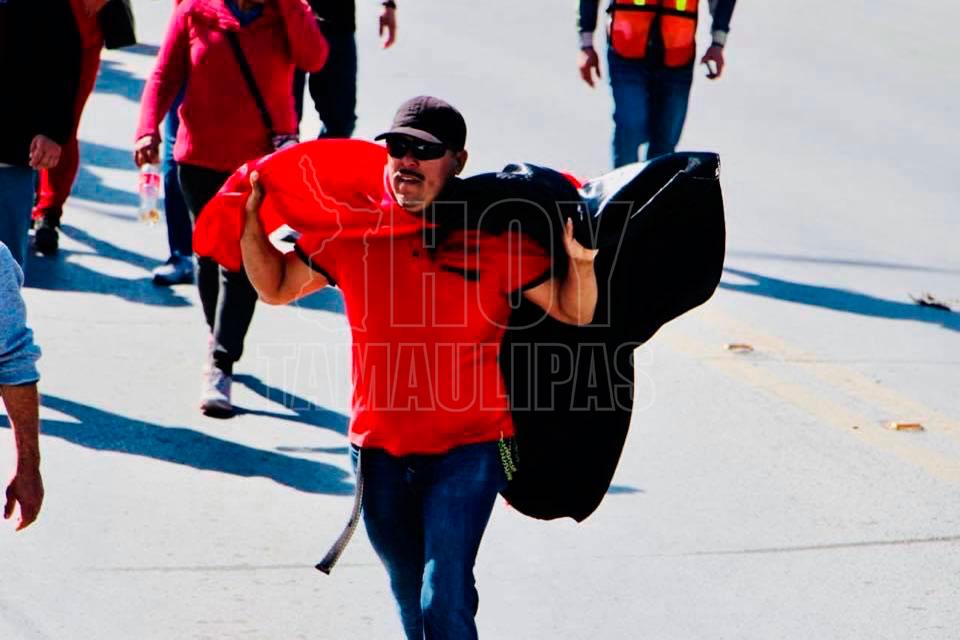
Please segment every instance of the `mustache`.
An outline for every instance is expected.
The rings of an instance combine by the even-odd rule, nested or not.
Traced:
[[[397,174],[416,178],[420,180],[424,180],[424,176],[420,173],[416,171],[411,169],[402,168],[397,170]]]

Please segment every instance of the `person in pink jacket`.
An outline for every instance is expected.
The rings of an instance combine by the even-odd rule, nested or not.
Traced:
[[[180,124],[174,149],[182,193],[193,222],[234,169],[274,150],[277,140],[297,135],[297,119],[291,89],[295,67],[315,71],[323,68],[329,49],[306,0],[183,0],[175,9],[156,64],[143,92],[134,156],[137,165],[159,162],[159,125],[181,89],[185,90],[179,112]],[[242,354],[244,338],[258,297],[244,272],[223,272],[213,260],[198,259],[197,280],[205,318],[211,333],[209,360],[204,375],[201,410],[210,415],[228,416],[233,414],[230,389],[234,364]],[[244,65],[249,69],[249,78],[245,76]]]

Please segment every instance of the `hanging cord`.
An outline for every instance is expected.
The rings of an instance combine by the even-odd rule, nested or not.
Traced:
[[[353,536],[359,523],[362,507],[363,490],[364,484],[362,470],[362,449],[358,449],[357,455],[356,480],[353,509],[350,517],[345,527],[333,545],[323,558],[314,568],[329,575]]]

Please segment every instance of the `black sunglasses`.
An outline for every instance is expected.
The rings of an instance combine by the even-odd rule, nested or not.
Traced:
[[[432,160],[440,158],[445,154],[446,148],[443,144],[428,142],[405,136],[391,136],[386,138],[386,144],[389,155],[397,159],[402,159],[409,152],[418,160]]]

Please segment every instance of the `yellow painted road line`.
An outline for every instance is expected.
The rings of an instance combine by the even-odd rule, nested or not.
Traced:
[[[921,468],[937,478],[960,484],[960,459],[923,446],[924,440],[913,434],[904,434],[884,429],[868,417],[847,408],[802,385],[785,380],[764,362],[732,354],[727,357],[704,358],[704,354],[715,353],[720,348],[675,328],[658,339],[666,346],[682,354],[695,358],[705,366],[715,369],[733,379],[747,384],[808,413],[822,423],[841,430],[869,447],[883,451],[901,460]]]
[[[816,355],[802,350],[782,339],[760,330],[756,327],[742,321],[713,305],[705,308],[702,317],[705,322],[740,340],[752,341],[755,347],[759,346],[766,352],[772,353],[810,373],[814,377],[866,403],[874,405],[892,420],[921,421],[927,430],[946,434],[960,442],[960,419],[938,411],[866,376],[853,368],[836,363],[826,362]]]

